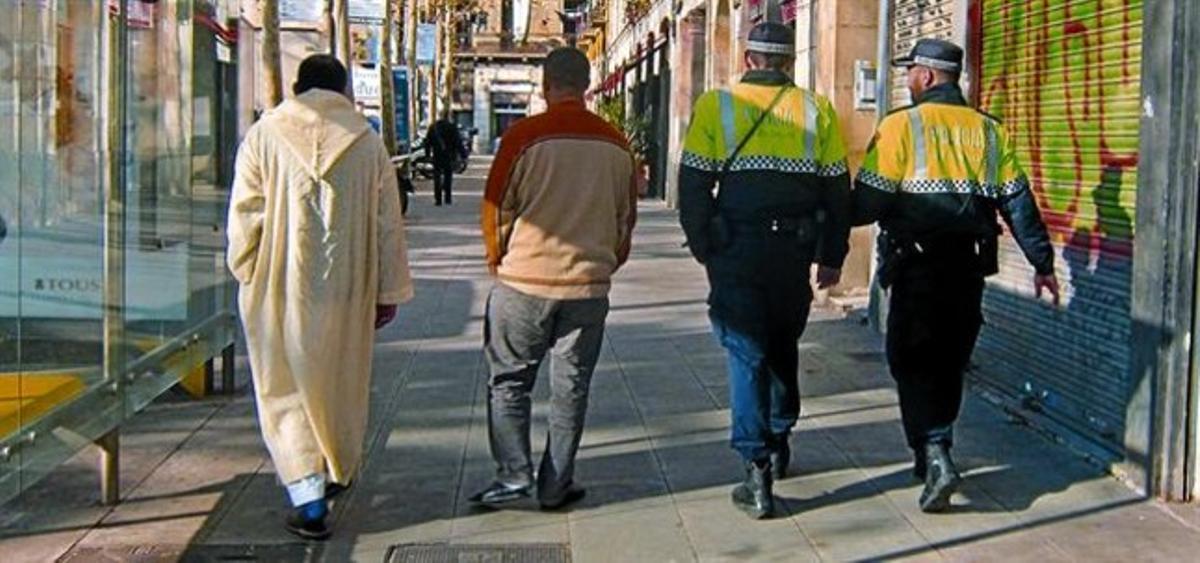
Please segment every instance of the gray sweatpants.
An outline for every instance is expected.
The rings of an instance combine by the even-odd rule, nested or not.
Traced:
[[[551,404],[547,442],[537,477],[538,499],[545,504],[560,501],[572,479],[575,458],[582,435],[591,377],[600,352],[609,305],[607,297],[581,300],[554,300],[530,296],[499,283],[494,286],[488,299],[484,339],[484,348],[490,371],[489,430],[491,452],[497,464],[497,481],[514,486],[533,485],[530,438],[531,394],[539,369],[547,352],[551,354],[550,374]]]

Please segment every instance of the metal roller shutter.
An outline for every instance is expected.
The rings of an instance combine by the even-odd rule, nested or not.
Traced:
[[[1130,362],[1131,334],[1130,297],[1139,138],[1142,0],[981,0],[979,92],[982,109],[1002,119],[1014,138],[1058,252],[1059,276],[1065,291],[1063,308],[1056,310],[1034,300],[1031,291],[1032,270],[1011,238],[1006,236],[1001,247],[1001,273],[990,282],[984,305],[986,323],[974,360],[976,376],[1114,453],[1121,451],[1127,405],[1132,389]]]
[[[908,54],[919,39],[924,38],[954,39],[954,11],[957,0],[895,0],[893,9],[892,45],[891,50],[894,57]],[[891,68],[892,108],[910,104],[910,97],[906,84],[904,69]]]

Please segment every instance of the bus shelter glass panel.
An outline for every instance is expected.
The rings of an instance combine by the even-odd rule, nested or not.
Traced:
[[[103,355],[106,163],[110,157],[103,116],[108,94],[105,77],[106,12],[101,2],[47,1],[10,3],[0,23],[0,213],[7,229],[0,243],[0,455],[0,491],[0,498],[45,473],[116,424],[121,415],[120,395],[102,373]]]
[[[194,20],[192,1],[182,1],[153,4],[143,20],[130,22],[129,37],[130,44],[129,95],[127,102],[128,140],[132,158],[128,170],[126,233],[126,337],[129,354],[128,413],[138,411],[180,378],[201,369],[215,343],[211,330],[219,323],[214,319],[213,292],[216,263],[212,251],[215,226],[211,193],[205,193],[206,201],[197,204],[192,182],[192,139],[196,112],[193,97]]]

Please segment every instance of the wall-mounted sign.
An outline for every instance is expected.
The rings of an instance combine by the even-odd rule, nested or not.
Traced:
[[[417,30],[417,49],[416,60],[418,65],[428,65],[433,64],[436,56],[436,46],[437,24],[419,24]]]
[[[381,25],[385,20],[385,5],[384,0],[351,0],[348,7],[349,17],[349,21],[353,23],[359,23]]]
[[[354,61],[371,65],[378,64],[380,59],[380,54],[382,27],[369,25],[357,24],[351,27],[351,47]]]
[[[857,60],[854,67],[854,105],[856,110],[865,111],[874,111],[876,107],[876,88],[877,78],[875,65],[871,61]]]
[[[353,65],[353,85],[355,100],[368,105],[379,105],[381,97],[380,78],[378,67],[366,67],[359,65]]]
[[[320,22],[323,17],[323,7],[324,2],[321,0],[279,0],[279,14],[281,22],[295,23],[316,24]]]
[[[402,147],[402,152],[406,152],[409,137],[408,108],[408,68],[393,68],[393,87],[395,114],[396,140]]]

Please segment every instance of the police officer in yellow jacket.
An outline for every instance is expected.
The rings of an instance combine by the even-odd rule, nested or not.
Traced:
[[[845,149],[836,114],[827,99],[795,86],[786,72],[794,63],[794,35],[789,27],[767,22],[751,29],[745,60],[749,71],[730,89],[707,92],[697,100],[685,143],[680,172],[680,217],[690,251],[706,268],[710,285],[710,318],[717,338],[727,350],[732,412],[731,445],[746,463],[746,480],[733,491],[733,503],[757,520],[773,513],[772,481],[785,475],[790,458],[789,435],[799,415],[798,342],[806,324],[812,298],[810,272],[813,261],[819,263],[818,284],[822,289],[837,284],[849,243],[850,195]]]
[[[949,455],[953,425],[959,413],[963,388],[963,376],[982,324],[981,303],[985,277],[997,273],[998,212],[1008,226],[1036,272],[1034,283],[1038,296],[1046,289],[1058,303],[1053,248],[1011,141],[998,120],[969,107],[958,85],[963,51],[947,40],[921,39],[909,55],[893,62],[907,68],[908,84],[915,105],[892,112],[880,124],[854,184],[854,224],[880,223],[880,285],[891,289],[886,348],[890,370],[897,383],[906,438],[915,455],[914,474],[926,484],[918,502],[924,512],[944,512],[961,479]]]

